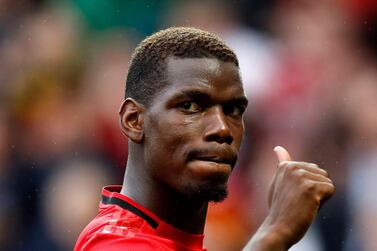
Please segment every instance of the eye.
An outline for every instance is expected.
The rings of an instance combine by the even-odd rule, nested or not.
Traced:
[[[242,116],[244,112],[245,108],[237,105],[226,105],[228,106],[224,106],[224,113],[230,116],[236,117],[238,116]]]
[[[183,111],[191,113],[199,112],[201,111],[201,107],[197,103],[192,101],[187,101],[189,102],[185,102],[179,105],[178,108],[182,110]]]

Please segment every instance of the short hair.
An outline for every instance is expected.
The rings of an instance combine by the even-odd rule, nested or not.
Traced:
[[[172,27],[158,32],[146,38],[136,48],[131,59],[126,82],[125,98],[129,97],[146,106],[150,105],[157,93],[164,88],[167,84],[165,80],[166,76],[166,59],[171,56],[182,58],[216,58],[222,61],[234,63],[238,67],[239,65],[238,60],[234,52],[218,37],[208,32],[196,28],[180,27]]]

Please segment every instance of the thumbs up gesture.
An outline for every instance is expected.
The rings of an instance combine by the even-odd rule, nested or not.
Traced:
[[[271,184],[268,199],[270,210],[264,222],[245,247],[243,251],[286,251],[303,237],[317,214],[319,209],[324,202],[331,197],[335,190],[334,186],[326,171],[311,163],[292,161],[290,155],[286,149],[278,145],[274,150],[277,156],[279,163],[275,175]]]
[[[277,156],[279,162],[277,170],[270,188],[268,199],[270,210],[266,219],[262,226],[268,228],[270,232],[278,233],[277,235],[287,249],[301,239],[304,235],[317,214],[319,209],[324,202],[331,197],[335,190],[333,183],[329,178],[327,172],[319,167],[315,164],[304,162],[297,162],[292,160],[287,150],[281,146],[277,146],[274,150]]]

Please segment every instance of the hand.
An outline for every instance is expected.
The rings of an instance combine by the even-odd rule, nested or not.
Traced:
[[[278,168],[270,188],[268,199],[270,209],[268,215],[262,225],[255,234],[243,250],[264,251],[285,251],[302,238],[317,214],[319,209],[325,201],[331,197],[335,190],[334,186],[326,171],[320,168],[315,164],[304,162],[298,162],[292,161],[288,152],[282,147],[279,146],[274,148],[279,162]]]
[[[319,209],[323,203],[333,195],[335,188],[332,181],[328,178],[328,174],[325,170],[321,169],[315,164],[303,162],[298,162],[292,161],[290,155],[283,147],[277,146],[274,150],[279,161],[278,168],[270,188],[268,199],[270,210],[268,215],[262,227],[276,236],[282,241],[287,249],[301,239],[304,235],[317,214]]]

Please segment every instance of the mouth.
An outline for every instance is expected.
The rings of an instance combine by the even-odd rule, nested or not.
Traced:
[[[236,163],[237,159],[237,155],[236,155],[232,153],[228,152],[226,154],[222,153],[221,154],[211,153],[200,151],[195,151],[195,150],[189,154],[188,159],[190,161],[200,161],[211,162],[219,164],[224,164],[228,165],[233,169]]]
[[[212,162],[220,164],[228,164],[232,166],[233,166],[233,164],[231,160],[227,158],[223,158],[218,156],[199,156],[195,158],[192,160],[196,160]]]

